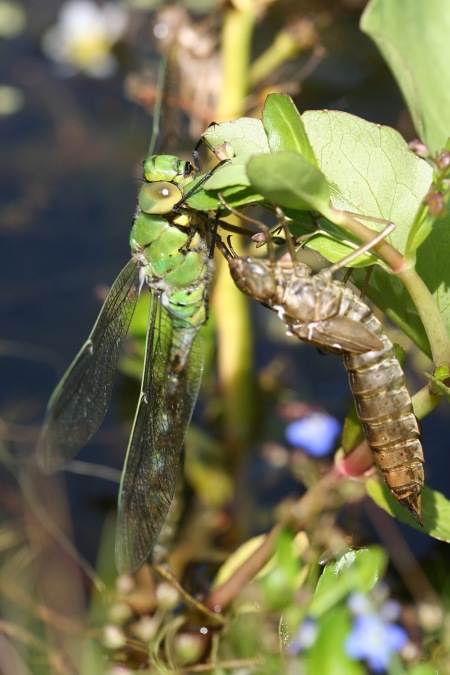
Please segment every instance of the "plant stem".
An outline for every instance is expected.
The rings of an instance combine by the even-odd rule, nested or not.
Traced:
[[[217,108],[218,121],[237,118],[242,115],[243,102],[248,93],[248,78],[251,41],[253,34],[255,18],[255,3],[251,0],[239,0],[225,12],[221,39],[222,49],[223,85]]]
[[[433,360],[434,366],[450,365],[450,345],[444,323],[440,312],[429,290],[421,278],[413,268],[405,269],[398,274],[408,291],[416,307],[422,322],[429,341]]]
[[[253,338],[247,298],[239,291],[232,280],[226,263],[221,258],[217,265],[216,281],[211,303],[215,311],[218,347],[217,359],[219,380],[224,402],[224,436],[231,459],[232,469],[236,485],[236,499],[240,499],[239,480],[252,425],[254,402],[252,382],[253,360]],[[221,47],[223,70],[223,84],[216,112],[217,122],[241,116],[244,110],[244,102],[248,92],[248,78],[251,42],[253,34],[256,8],[254,0],[235,0],[233,4],[229,4],[223,16]],[[241,528],[246,529],[241,519],[239,524]],[[239,505],[235,503],[235,509],[239,510]]]
[[[443,319],[431,293],[421,278],[412,266],[407,265],[403,255],[386,241],[382,240],[373,247],[397,276],[401,279],[408,291],[415,305],[422,322],[429,341],[432,356],[435,366],[450,365],[450,344]],[[364,242],[369,242],[374,236],[373,230],[367,227],[351,214],[331,207],[329,213],[323,214],[335,224],[343,226]]]

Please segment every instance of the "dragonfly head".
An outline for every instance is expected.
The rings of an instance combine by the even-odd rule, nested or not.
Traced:
[[[162,181],[167,181],[176,184],[184,182],[189,177],[193,178],[195,174],[195,170],[191,163],[173,155],[153,155],[146,158],[143,164],[143,172],[145,181],[151,183]]]

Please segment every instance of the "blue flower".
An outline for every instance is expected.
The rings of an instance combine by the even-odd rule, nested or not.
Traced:
[[[365,615],[371,613],[373,605],[368,596],[361,593],[355,593],[350,594],[348,601],[348,606],[353,615]]]
[[[322,457],[329,453],[333,447],[336,439],[339,435],[341,431],[341,425],[337,419],[325,413],[316,412],[306,416],[289,424],[286,428],[285,435],[288,442],[294,446],[300,447],[311,456],[316,457]]]
[[[306,650],[313,645],[317,637],[318,631],[317,623],[312,618],[306,618],[301,624],[293,638],[289,642],[286,649],[286,653],[291,656],[296,655]]]
[[[395,624],[384,622],[377,614],[365,614],[354,619],[353,627],[345,642],[345,648],[348,655],[355,660],[366,660],[370,669],[375,673],[386,671],[389,665],[392,654],[401,650],[408,641],[407,633],[403,628]]]

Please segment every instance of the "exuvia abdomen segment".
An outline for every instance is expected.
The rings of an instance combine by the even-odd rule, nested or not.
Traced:
[[[350,386],[354,397],[358,416],[362,424],[366,439],[374,454],[375,461],[395,498],[408,510],[417,522],[422,523],[420,496],[424,482],[423,464],[424,460],[418,423],[413,411],[410,395],[406,387],[403,371],[395,355],[393,347],[385,334],[378,334],[383,344],[383,349],[356,355],[349,353],[344,354],[344,363],[348,373]]]
[[[393,346],[384,332],[382,325],[365,303],[339,281],[335,281],[326,269],[314,275],[309,267],[302,264],[278,263],[238,257],[229,260],[231,273],[236,284],[243,292],[277,311],[286,325],[288,333],[321,349],[343,355],[357,411],[367,442],[374,454],[375,461],[393,495],[418,523],[422,523],[420,495],[424,482],[423,464],[424,460],[418,423],[413,413],[411,400],[402,369],[395,355]]]

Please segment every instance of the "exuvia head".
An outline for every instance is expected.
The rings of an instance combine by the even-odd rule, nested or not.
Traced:
[[[261,261],[248,257],[236,257],[229,260],[230,271],[233,279],[238,288],[244,293],[260,302],[268,302],[275,295],[277,286],[276,281],[268,268],[269,263],[266,261]]]

